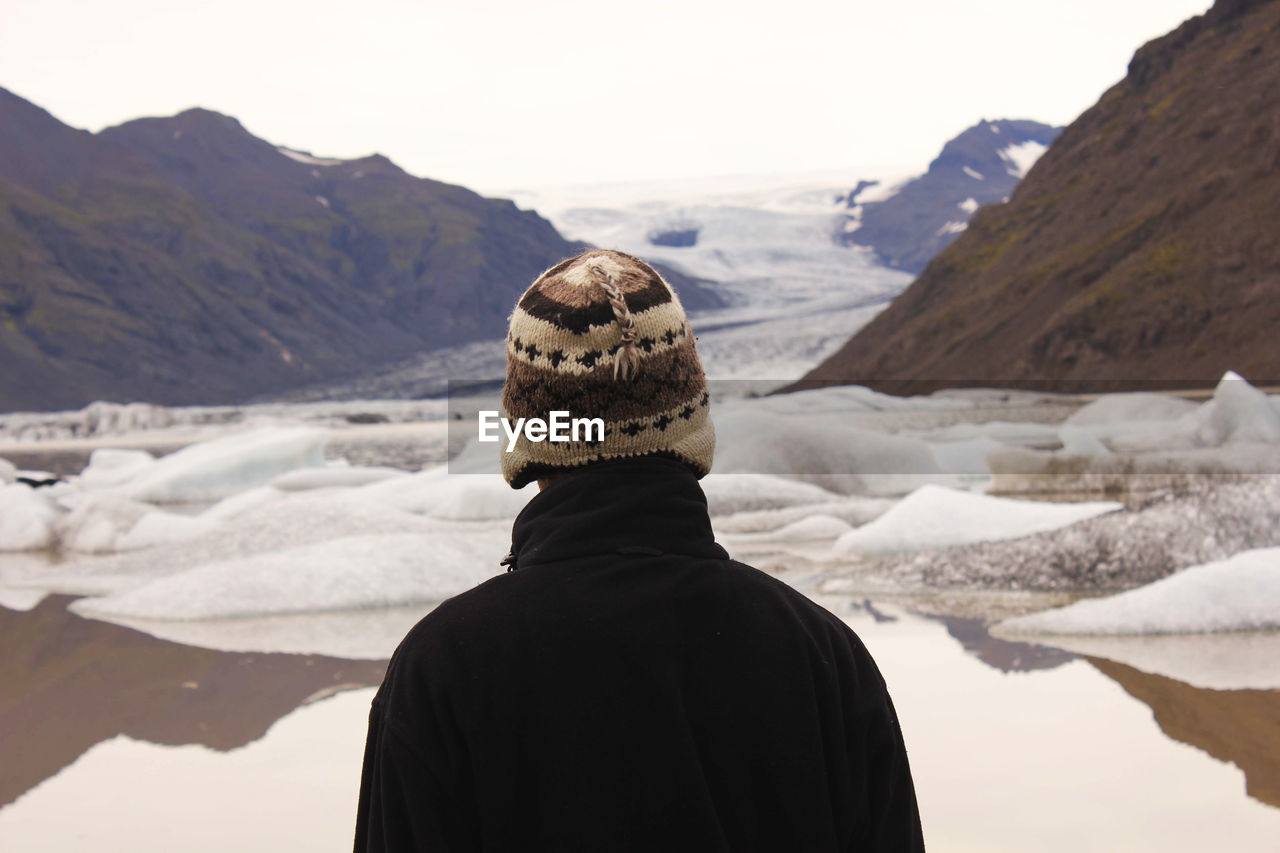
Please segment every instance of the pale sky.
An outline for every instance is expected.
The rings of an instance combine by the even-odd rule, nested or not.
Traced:
[[[70,125],[95,130],[139,116],[169,114],[197,105],[234,115],[256,136],[323,156],[352,157],[380,151],[411,172],[492,192],[559,184],[849,169],[851,176],[889,167],[923,168],[946,140],[981,118],[1030,118],[1066,125],[1122,77],[1135,48],[1212,5],[1208,0],[789,0],[774,3],[684,0],[456,0],[452,2],[279,0],[0,0],[0,85],[40,105]]]

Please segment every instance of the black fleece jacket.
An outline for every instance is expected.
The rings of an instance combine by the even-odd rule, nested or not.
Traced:
[[[692,472],[675,460],[650,457],[596,464],[559,478],[527,504],[513,530],[514,569],[441,604],[410,631],[394,655],[371,711],[357,821],[355,851],[786,851],[922,851],[917,804],[899,726],[882,677],[857,635],[836,617],[778,580],[729,558],[713,538],[704,496]]]

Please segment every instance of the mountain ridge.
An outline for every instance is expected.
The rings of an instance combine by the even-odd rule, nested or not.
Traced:
[[[845,245],[871,247],[885,266],[919,274],[927,263],[967,228],[968,220],[980,206],[1007,200],[1024,174],[1027,166],[1052,143],[1063,129],[1028,119],[983,119],[946,142],[938,156],[929,165],[926,172],[892,188],[878,187],[879,182],[863,180],[842,200],[849,212],[838,240]]]
[[[465,188],[409,175],[381,154],[313,166],[252,135],[233,117],[197,107],[172,116],[135,119],[93,134],[67,126],[36,105],[0,88],[0,362],[0,410],[74,408],[98,399],[179,404],[237,402],[312,384],[351,378],[422,352],[462,342],[503,337],[509,308],[536,275],[585,246],[565,239],[537,212],[521,210],[510,200],[485,198]],[[697,281],[672,272],[672,282],[692,305],[716,304],[716,296]]]
[[[1273,47],[1280,37],[1280,4],[1273,0],[1221,0],[1207,12],[1137,50],[1129,74],[1064,131],[1023,180],[1009,203],[979,209],[960,238],[936,257],[908,289],[832,356],[791,387],[855,382],[897,393],[920,393],[956,385],[1010,385],[1068,391],[1101,390],[1110,387],[1210,386],[1230,368],[1257,382],[1274,383],[1280,376],[1280,353],[1269,340],[1280,317],[1280,248],[1273,236],[1280,218],[1280,62]]]

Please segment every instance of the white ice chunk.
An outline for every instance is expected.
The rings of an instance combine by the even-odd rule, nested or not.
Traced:
[[[16,475],[16,467],[6,459],[0,458],[0,485],[6,485],[14,482]]]
[[[323,453],[327,435],[325,430],[302,427],[288,427],[261,429],[191,445],[159,460],[155,464],[121,486],[123,492],[133,499],[155,503],[178,503],[216,500],[268,482],[283,473],[300,468],[323,465]]]
[[[352,536],[254,556],[204,565],[117,594],[74,602],[70,609],[84,616],[154,619],[206,619],[389,606],[438,601],[461,592],[501,572],[494,554],[506,553],[507,533],[495,524],[482,530]]]
[[[1197,410],[1197,404],[1181,398],[1152,392],[1106,394],[1082,407],[1068,417],[1064,423],[1073,426],[1086,426],[1127,422],[1164,421],[1175,420]]]
[[[1068,425],[1063,425],[1058,432],[1063,446],[1061,452],[1074,455],[1087,454],[1105,454],[1111,451],[1097,438],[1086,430]]]
[[[1218,446],[1229,443],[1280,443],[1280,416],[1265,395],[1233,371],[1228,371],[1220,381],[1211,400],[1191,416],[1196,425],[1195,438],[1197,445]]]
[[[843,415],[794,417],[770,415],[766,411],[739,411],[717,418],[717,456],[713,470],[718,473],[750,472],[803,477],[830,490],[849,493],[879,489],[874,480],[891,478],[896,482],[906,478],[943,474],[942,469],[928,444],[916,439],[848,426]]]
[[[215,520],[203,516],[188,516],[153,510],[138,520],[136,524],[118,539],[116,548],[122,551],[135,550],[192,539],[216,530],[218,526]]]
[[[258,509],[283,497],[285,493],[281,490],[268,485],[247,490],[223,499],[204,511],[201,516],[209,520],[218,521],[232,519]]]
[[[78,474],[77,483],[83,488],[104,488],[118,485],[138,476],[145,470],[153,466],[156,460],[150,453],[142,450],[110,448],[98,448],[91,452],[88,465]]]
[[[730,538],[735,538],[739,541],[756,543],[827,540],[832,541],[851,530],[851,525],[844,520],[825,514],[815,514],[797,520],[775,530],[752,533],[729,534]]]
[[[746,511],[765,510],[812,504],[818,504],[837,500],[839,496],[819,486],[778,476],[751,473],[731,474],[714,473],[702,479],[701,484],[708,501],[709,514],[713,516],[727,515]]]
[[[442,465],[407,477],[397,478],[360,489],[357,494],[366,499],[383,503],[403,511],[447,520],[483,520],[494,519],[513,520],[538,489],[533,483],[520,490],[514,490],[497,474],[448,474]]]
[[[348,487],[361,486],[390,479],[409,476],[407,472],[398,469],[385,467],[359,467],[339,464],[320,468],[307,468],[291,471],[274,478],[268,485],[282,491],[302,491],[321,488]]]
[[[875,520],[840,537],[835,544],[835,554],[881,554],[1017,538],[1039,532],[1055,529],[1122,508],[1122,504],[1114,502],[1054,503],[1001,498],[950,489],[934,485],[926,485],[909,494],[897,505]]]
[[[1008,446],[985,435],[973,439],[930,443],[933,454],[945,471],[956,474],[983,475],[989,474],[989,467],[987,463],[987,457],[991,452],[1004,449]]]
[[[48,496],[23,484],[0,485],[0,552],[11,551],[39,550],[53,547],[56,541],[54,526],[60,513]]]
[[[1280,444],[1280,414],[1265,395],[1237,374],[1229,370],[1218,384],[1211,399],[1177,420],[1166,424],[1138,424],[1122,430],[1118,427],[1108,442],[1114,450],[1136,452],[1245,445]]]
[[[59,544],[63,550],[85,553],[108,553],[117,550],[120,537],[129,530],[144,516],[152,510],[151,506],[111,493],[82,492],[64,497],[60,502],[71,511],[59,519],[55,528]]]
[[[726,515],[713,515],[713,525],[717,533],[752,533],[776,530],[813,515],[823,515],[836,518],[851,526],[862,525],[881,515],[897,502],[891,499],[858,496],[834,501],[811,503],[773,509],[747,510]]]
[[[1065,607],[1005,620],[997,624],[1003,634],[1119,635],[1199,633],[1280,629],[1280,547],[1247,550],[1224,560],[1189,568],[1153,583],[1109,597],[1079,601]]]

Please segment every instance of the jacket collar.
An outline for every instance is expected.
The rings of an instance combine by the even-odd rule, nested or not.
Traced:
[[[714,541],[705,496],[693,472],[683,462],[659,455],[598,462],[559,476],[527,504],[514,522],[511,554],[502,562],[512,570],[549,562],[599,554],[619,553],[656,555],[666,553],[726,560],[729,554]]]

